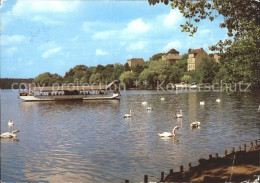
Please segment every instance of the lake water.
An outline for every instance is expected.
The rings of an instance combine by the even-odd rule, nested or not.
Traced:
[[[222,156],[225,149],[231,150],[232,145],[236,147],[255,139],[259,139],[260,113],[256,111],[260,103],[260,95],[248,93],[238,97],[230,97],[226,92],[178,92],[168,93],[153,91],[129,91],[121,92],[121,101],[45,102],[23,102],[18,99],[18,93],[10,90],[1,90],[1,133],[8,131],[7,121],[11,119],[15,122],[14,129],[21,130],[17,135],[18,141],[13,141],[9,139],[1,139],[1,179],[6,182],[37,181],[60,182],[123,182],[126,178],[132,182],[141,182],[145,173],[149,176],[149,180],[158,181],[162,171],[168,173],[169,169],[179,170],[179,165],[183,165],[186,170],[189,162],[196,166],[198,158],[208,158],[208,155],[217,152]],[[176,133],[177,143],[171,139],[162,139],[158,137],[157,133],[166,131],[170,132],[175,125],[179,125],[179,129]],[[182,120],[178,120],[172,117],[179,109],[183,111],[184,116]],[[190,123],[196,120],[201,122],[201,128],[190,129]],[[147,111],[145,106],[140,103],[145,100],[153,107],[153,111]],[[132,119],[124,119],[123,115],[129,112],[130,108],[132,112]],[[198,102],[205,100],[205,106],[201,107]],[[216,98],[220,98],[221,102],[216,104]],[[165,96],[165,101],[160,100],[161,96]]]

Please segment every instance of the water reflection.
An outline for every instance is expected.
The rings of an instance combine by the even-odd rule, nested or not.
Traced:
[[[18,145],[19,145],[19,139],[17,138],[0,138],[2,144],[3,143],[4,144],[12,142],[13,144]]]
[[[34,181],[75,182],[121,182],[127,178],[132,182],[140,182],[145,173],[157,177],[161,171],[165,171],[171,168],[177,169],[182,164],[191,163],[195,166],[198,159],[214,152],[223,152],[231,146],[237,146],[255,138],[259,135],[260,121],[260,114],[255,111],[259,105],[260,95],[249,95],[232,98],[224,93],[204,92],[176,92],[168,93],[153,91],[132,91],[122,92],[122,99],[109,101],[29,102],[21,102],[16,95],[7,90],[1,94],[5,95],[1,103],[1,130],[8,130],[7,121],[12,117],[15,123],[15,128],[20,129],[19,140],[16,145],[10,140],[1,140],[1,170],[2,180],[6,182]],[[172,130],[174,126],[179,126],[176,136],[177,141],[172,138],[163,139],[158,137],[158,133]],[[190,123],[196,120],[201,121],[201,128],[190,129]],[[174,118],[174,113],[183,110],[183,118]],[[132,117],[123,119],[123,115],[132,110]],[[199,101],[206,101],[204,108],[200,108]],[[146,107],[141,104],[144,99],[149,103]],[[152,106],[154,110],[147,110],[147,106]],[[216,98],[220,98],[221,102],[216,104]],[[161,97],[165,97],[165,101],[161,101]]]
[[[189,114],[189,118],[191,121],[195,121],[197,118],[197,108],[198,104],[197,97],[197,93],[190,93],[188,94],[188,98]]]

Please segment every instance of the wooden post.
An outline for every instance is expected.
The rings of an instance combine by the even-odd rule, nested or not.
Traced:
[[[227,156],[227,150],[224,151],[224,156]]]
[[[144,183],[148,183],[148,175],[144,175]]]
[[[129,183],[129,180],[125,180],[125,183]]]
[[[232,153],[236,152],[235,151],[235,148],[233,146],[231,152]]]
[[[246,144],[244,144],[244,148],[243,148],[245,152],[246,150]]]
[[[250,148],[253,147],[253,142],[251,140],[250,144]]]
[[[188,166],[189,166],[189,170],[191,170],[191,166],[192,168],[191,163],[189,163]]]
[[[209,158],[210,159],[212,159],[212,155],[210,153]]]
[[[183,165],[181,165],[180,168],[180,172],[183,172]]]
[[[257,146],[257,140],[255,140],[255,146]]]
[[[170,173],[173,173],[173,169],[170,169]]]
[[[164,172],[161,172],[161,178],[160,182],[164,182]]]
[[[238,151],[241,151],[241,146],[239,146],[238,149]]]
[[[218,158],[218,153],[215,153],[215,158]]]

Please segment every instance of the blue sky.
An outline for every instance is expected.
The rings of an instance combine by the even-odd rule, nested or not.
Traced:
[[[120,63],[124,64],[129,58],[143,58],[147,60],[153,55],[160,52],[166,52],[173,48],[177,50],[182,54],[186,53],[189,48],[195,49],[202,47],[208,52],[208,46],[217,43],[218,40],[225,39],[227,31],[219,28],[219,24],[222,20],[221,16],[212,22],[208,21],[204,21],[200,22],[198,31],[193,38],[188,36],[190,34],[181,32],[180,24],[186,21],[179,12],[178,10],[172,10],[170,5],[157,4],[156,6],[149,6],[147,1],[79,1],[68,0],[64,1],[60,0],[5,0],[0,10],[1,16],[1,78],[29,78],[34,77],[41,73],[46,72],[57,73],[64,76],[65,72],[76,65],[83,64],[90,66],[102,65]]]

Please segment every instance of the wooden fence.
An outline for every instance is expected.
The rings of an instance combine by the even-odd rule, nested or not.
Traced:
[[[258,142],[260,142],[260,139],[252,141],[251,140],[250,145],[248,151],[254,150],[258,145]],[[243,150],[241,146],[238,146],[237,151],[244,151],[246,152],[247,147],[246,142],[243,146]],[[165,181],[164,174],[166,172],[161,172],[160,181],[158,182],[163,182]],[[144,181],[142,182],[147,183],[148,183],[148,175],[144,175]],[[184,167],[182,164],[179,168],[179,172],[181,173],[184,171]],[[235,147],[231,147],[230,155],[231,154],[236,152],[236,151]],[[190,163],[188,163],[188,169],[186,170],[191,170],[192,168],[192,164]],[[229,155],[227,150],[224,150],[224,157],[228,155]],[[214,158],[213,157],[212,154],[209,154],[209,160]],[[219,158],[219,154],[217,153],[215,153],[215,158]],[[170,174],[174,173],[172,168],[171,170],[170,168],[169,172]],[[125,183],[129,183],[129,180],[125,180]],[[178,172],[174,172],[177,173],[178,173]],[[155,182],[154,180],[153,182]]]

